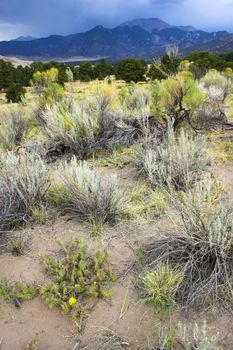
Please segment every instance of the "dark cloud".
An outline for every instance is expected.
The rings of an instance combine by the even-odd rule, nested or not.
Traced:
[[[231,20],[233,13],[233,0],[0,0],[0,39],[29,34],[39,36],[46,36],[50,34],[66,34],[86,30],[98,24],[100,24],[111,27],[118,24],[123,21],[139,17],[158,17],[173,24],[192,24],[206,29],[215,27],[218,29],[231,29]]]

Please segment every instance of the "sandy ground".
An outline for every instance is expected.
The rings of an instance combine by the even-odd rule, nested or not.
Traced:
[[[94,300],[90,301],[85,321],[84,331],[80,334],[67,316],[62,315],[58,309],[49,310],[45,303],[38,298],[23,303],[21,308],[17,308],[13,305],[0,302],[0,341],[2,338],[1,350],[23,350],[37,333],[39,337],[38,349],[65,350],[79,349],[78,344],[84,344],[96,334],[107,328],[111,329],[128,340],[132,346],[138,346],[144,344],[151,344],[153,340],[152,328],[161,323],[176,325],[180,322],[192,328],[195,322],[206,320],[211,333],[219,332],[221,344],[229,350],[233,349],[233,316],[222,309],[213,307],[206,311],[194,310],[188,312],[176,311],[171,315],[159,315],[150,307],[144,304],[140,299],[137,291],[134,286],[134,277],[131,267],[135,259],[135,251],[141,245],[156,238],[162,230],[172,230],[172,225],[166,216],[162,217],[147,225],[142,226],[129,222],[122,222],[113,227],[106,227],[104,234],[98,238],[92,238],[89,234],[87,226],[70,217],[62,217],[58,215],[44,225],[25,229],[25,234],[29,237],[28,246],[24,256],[12,256],[5,246],[6,241],[1,239],[2,250],[0,256],[0,277],[4,276],[13,281],[23,281],[29,283],[43,284],[46,278],[40,260],[41,256],[55,254],[58,250],[55,240],[60,239],[65,242],[77,238],[82,238],[87,243],[89,251],[93,251],[98,247],[107,248],[109,255],[109,261],[119,278],[117,282],[112,285],[114,295],[111,300]],[[105,168],[100,170],[104,178],[116,172],[121,184],[125,188],[136,183],[137,179],[135,170],[129,166],[123,169]],[[232,199],[233,189],[233,163],[229,163],[222,165],[213,165],[213,174],[224,182],[228,194]],[[59,177],[55,172],[54,180],[59,181]]]

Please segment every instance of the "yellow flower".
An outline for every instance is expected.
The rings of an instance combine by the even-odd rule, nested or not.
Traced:
[[[72,297],[69,299],[69,305],[71,306],[75,305],[77,301],[76,298]]]

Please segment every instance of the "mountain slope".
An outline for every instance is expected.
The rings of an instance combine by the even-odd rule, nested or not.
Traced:
[[[43,38],[27,41],[18,41],[0,42],[0,54],[7,56],[11,56],[35,60],[61,59],[76,58],[92,58],[105,57],[113,61],[129,57],[135,57],[148,59],[163,55],[168,45],[177,45],[181,51],[188,48],[197,47],[210,42],[217,38],[222,40],[230,36],[227,32],[222,32],[210,33],[198,30],[189,26],[171,26],[167,23],[155,18],[149,19],[138,19],[124,23],[116,27],[111,29],[98,26],[86,32],[66,36],[54,35],[47,38]]]
[[[200,45],[196,45],[192,48],[195,50],[204,51],[208,51],[218,53],[224,53],[233,52],[233,34],[226,36],[218,37],[212,40],[207,42]],[[186,51],[189,52],[190,50]]]

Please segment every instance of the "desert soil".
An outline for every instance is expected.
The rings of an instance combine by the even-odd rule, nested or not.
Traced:
[[[224,309],[213,307],[206,311],[194,310],[187,312],[178,310],[169,315],[162,316],[141,301],[137,291],[134,286],[134,276],[131,267],[135,259],[135,251],[140,245],[145,244],[158,236],[161,231],[170,231],[174,228],[166,215],[147,225],[141,225],[129,222],[122,222],[113,227],[107,227],[101,237],[95,239],[89,235],[88,228],[73,218],[58,215],[48,221],[45,225],[27,228],[24,233],[28,238],[27,248],[23,256],[13,256],[9,249],[9,242],[1,237],[0,272],[0,277],[6,276],[10,281],[22,281],[28,283],[44,284],[46,277],[40,262],[41,256],[57,254],[58,249],[55,240],[60,239],[65,242],[77,238],[83,238],[91,251],[98,247],[108,248],[109,259],[114,271],[119,277],[118,281],[112,285],[114,295],[111,300],[90,300],[83,330],[81,334],[67,316],[62,315],[58,309],[49,310],[45,303],[38,298],[23,303],[21,308],[17,308],[13,305],[0,302],[0,350],[23,350],[37,333],[39,337],[38,350],[64,350],[79,349],[81,344],[85,344],[96,334],[107,328],[111,329],[128,340],[131,345],[136,347],[143,344],[151,344],[153,340],[153,327],[160,325],[158,324],[177,325],[179,321],[192,327],[195,322],[201,322],[205,319],[211,332],[215,334],[219,331],[221,343],[228,349],[233,349],[233,316]],[[225,164],[213,164],[213,174],[223,181],[227,191],[231,198],[233,194],[233,163],[229,162]],[[119,176],[122,186],[126,187],[137,182],[136,171],[129,166],[123,169],[111,168],[99,169],[104,177],[114,173]],[[55,174],[54,179],[58,180],[59,176]]]

